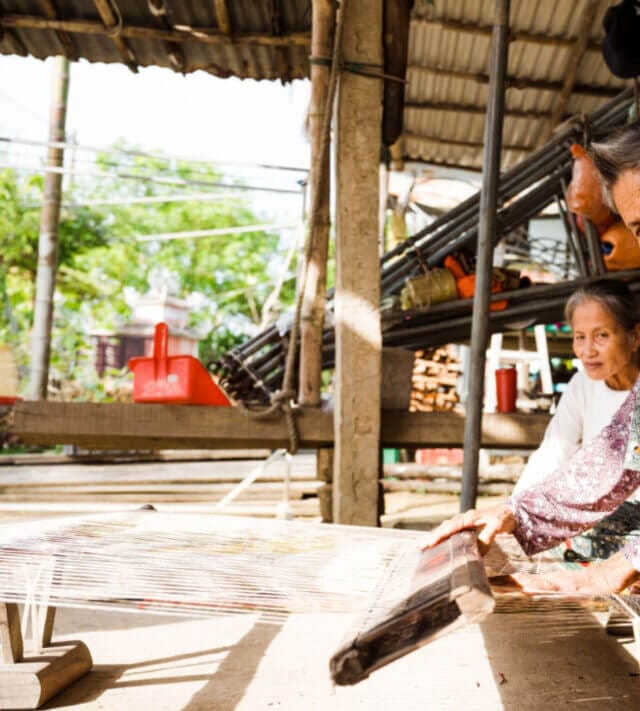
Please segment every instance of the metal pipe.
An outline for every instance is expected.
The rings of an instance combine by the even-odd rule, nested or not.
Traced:
[[[499,173],[505,98],[505,83],[508,55],[509,9],[511,0],[496,0],[490,68],[489,94],[485,124],[483,167],[483,181],[481,197],[471,338],[469,390],[467,399],[464,438],[464,457],[460,506],[462,512],[475,506],[478,482],[478,468],[484,388],[485,355],[488,337],[489,299],[491,286],[493,247],[496,226]]]
[[[592,266],[593,272],[598,275],[603,275],[607,272],[602,255],[600,239],[596,228],[592,221],[585,218],[584,222],[585,228],[585,234]]]

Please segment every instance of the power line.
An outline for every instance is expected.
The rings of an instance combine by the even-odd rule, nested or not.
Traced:
[[[239,193],[192,193],[184,195],[172,195],[140,197],[134,198],[82,200],[71,203],[62,203],[61,207],[68,209],[74,209],[85,207],[137,204],[181,202],[198,201],[215,201],[225,199],[238,199],[245,196]],[[32,205],[33,209],[39,209],[41,205]]]
[[[211,159],[207,160],[160,154],[155,154],[135,149],[126,149],[113,147],[109,148],[90,146],[76,143],[43,141],[13,137],[0,136],[0,142],[49,148],[49,147],[66,149],[78,151],[89,151],[97,153],[107,153],[154,159],[159,159],[204,165],[221,165],[251,167],[256,167],[262,169],[295,172],[307,174],[310,169],[298,167],[246,162]]]
[[[49,172],[86,177],[113,178],[170,185],[195,186],[217,187],[228,188],[236,190],[266,192],[301,196],[301,189],[275,188],[263,186],[237,184],[214,181],[198,180],[173,177],[164,177],[123,172],[119,171],[78,171],[72,168],[44,166],[40,169],[32,168],[17,167],[9,163],[0,162],[0,167],[17,169],[29,174],[38,174]]]
[[[299,223],[292,223],[288,224],[260,224],[245,226],[209,229],[167,233],[160,233],[149,235],[140,235],[136,236],[136,240],[140,242],[161,241],[167,241],[175,239],[188,239],[231,234],[241,234],[251,232],[292,229],[296,229],[300,227]]]

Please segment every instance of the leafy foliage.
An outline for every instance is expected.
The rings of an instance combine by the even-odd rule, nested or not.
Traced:
[[[96,383],[89,331],[115,328],[130,319],[129,301],[132,291],[145,295],[152,285],[163,285],[177,296],[188,299],[193,306],[190,325],[202,335],[200,357],[206,362],[239,342],[256,330],[263,320],[262,310],[283,262],[286,250],[278,234],[261,231],[190,239],[139,241],[140,236],[249,225],[261,222],[243,198],[134,203],[131,199],[215,191],[218,184],[231,182],[212,167],[200,166],[130,153],[116,162],[111,153],[98,156],[95,172],[118,173],[120,179],[78,181],[65,195],[59,230],[58,272],[51,355],[51,376],[58,384],[74,380],[86,382],[87,389],[99,393],[101,387]],[[33,316],[33,304],[43,180],[39,177],[25,180],[9,169],[0,173],[0,339],[13,344],[22,375],[26,375],[28,360],[28,336]],[[290,278],[284,282],[280,296],[285,305],[292,302],[295,287]]]

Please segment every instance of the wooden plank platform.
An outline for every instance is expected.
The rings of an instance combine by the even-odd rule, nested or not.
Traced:
[[[108,404],[65,402],[36,402],[24,401],[15,404],[10,429],[26,443],[44,445],[72,444],[94,449],[176,449],[281,448],[289,445],[286,423],[283,417],[276,415],[267,419],[256,419],[248,416],[239,408],[112,403]],[[381,445],[387,447],[461,447],[463,442],[464,416],[453,412],[414,413],[402,411],[383,411]],[[534,449],[540,443],[549,419],[547,414],[485,414],[482,427],[482,447]],[[333,442],[333,412],[313,408],[300,408],[297,417],[301,448],[318,448],[331,446]]]

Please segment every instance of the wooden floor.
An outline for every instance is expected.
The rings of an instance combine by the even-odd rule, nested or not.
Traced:
[[[254,617],[201,620],[62,610],[57,624],[58,638],[81,638],[91,649],[95,664],[93,672],[51,701],[46,708],[120,711],[124,709],[246,711],[327,711],[382,710],[407,711],[475,709],[482,710],[538,711],[542,709],[640,709],[640,677],[631,646],[607,636],[596,618],[588,611],[564,618],[547,613],[493,614],[483,625],[466,627],[391,664],[355,687],[333,687],[329,679],[328,660],[339,645],[349,625],[349,618],[341,615],[292,615],[282,626],[264,624]]]
[[[345,615],[292,615],[280,626],[267,625],[254,616],[197,620],[174,617],[59,609],[53,640],[79,639],[86,643],[94,656],[94,671],[55,698],[44,708],[111,711],[145,710],[166,711],[196,710],[233,711],[412,711],[462,709],[524,711],[571,708],[595,710],[640,708],[640,674],[633,644],[605,635],[601,615],[581,610],[566,614],[533,607],[511,614],[495,613],[480,626],[470,626],[443,638],[386,667],[354,688],[334,688],[329,679],[328,661],[347,633],[351,620]],[[0,523],[16,523],[29,518],[128,506],[128,486],[145,497],[159,492],[138,489],[163,470],[162,483],[176,494],[175,475],[187,471],[195,492],[219,465],[199,464],[191,468],[175,462],[177,469],[99,468],[47,471],[26,468],[0,469]],[[402,492],[388,495],[386,525],[431,526],[457,510],[457,497]],[[159,501],[159,508],[186,510],[213,510],[215,496],[203,489],[200,502]],[[271,516],[282,494],[280,484],[269,490],[271,499],[248,499],[237,504]],[[67,496],[70,476],[92,491],[90,496]],[[309,480],[311,465],[302,458],[296,474],[300,483]],[[304,499],[294,503],[308,507],[307,516],[317,517],[317,499]],[[238,469],[225,466],[235,479],[256,463],[247,463]],[[479,503],[486,506],[496,499],[482,498]],[[116,493],[106,483],[121,487]]]

